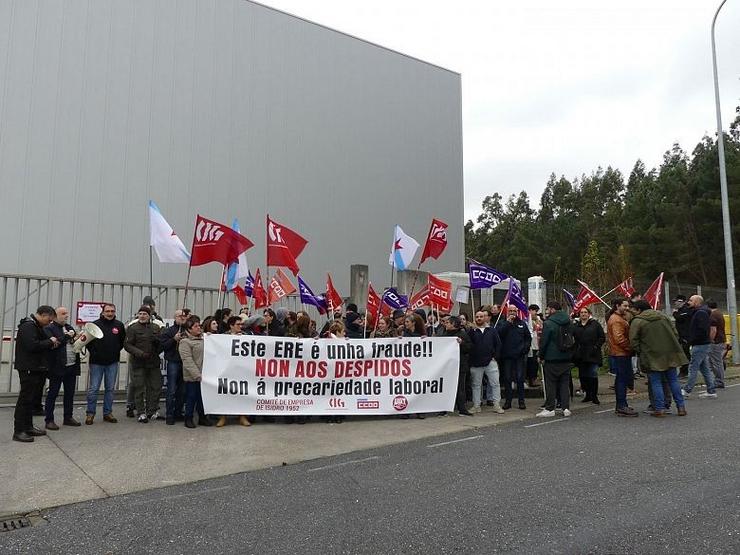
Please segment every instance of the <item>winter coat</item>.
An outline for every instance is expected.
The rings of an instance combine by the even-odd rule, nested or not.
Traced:
[[[710,319],[711,311],[705,304],[695,310],[690,322],[689,339],[689,344],[693,346],[696,345],[705,345],[710,343],[709,333],[710,331]]]
[[[120,353],[124,346],[126,335],[126,330],[123,322],[116,319],[109,320],[105,318],[100,318],[93,323],[100,328],[103,333],[103,338],[92,340],[86,347],[89,354],[89,364],[105,365],[109,365],[120,361]]]
[[[563,311],[559,311],[554,313],[545,319],[541,338],[540,342],[539,357],[548,362],[564,362],[571,361],[573,353],[561,351],[558,345],[562,326],[571,326],[572,323],[567,313]]]
[[[179,341],[178,350],[183,366],[183,381],[188,382],[198,382],[202,375],[202,371],[204,351],[204,342],[203,335],[197,336],[198,337],[187,334]]]
[[[48,352],[54,348],[51,340],[43,328],[35,318],[33,314],[19,322],[15,345],[14,368],[18,370],[36,372],[46,372],[48,368]]]
[[[606,340],[606,338],[603,328],[599,322],[593,318],[589,318],[584,326],[578,318],[574,327],[574,336],[576,344],[573,360],[576,364],[582,363],[595,364],[601,365],[603,361],[602,352],[602,347]]]
[[[615,313],[609,317],[607,324],[607,335],[609,347],[609,352],[611,356],[632,356],[633,353],[630,345],[629,336],[629,325],[627,320]]]
[[[629,334],[630,342],[639,359],[641,369],[649,371],[662,371],[688,364],[688,361],[683,351],[676,328],[664,314],[655,310],[645,310],[633,318],[630,327]]]
[[[151,369],[160,367],[160,360],[158,355],[161,349],[159,338],[160,332],[160,327],[150,322],[143,324],[137,321],[129,326],[126,335],[126,339],[124,349],[132,355],[131,364],[132,368],[147,368]]]
[[[523,358],[529,353],[532,341],[532,337],[527,323],[517,317],[513,323],[502,319],[496,327],[498,333],[501,340],[501,344],[500,359],[514,359]]]
[[[67,349],[72,347],[74,340],[64,332],[74,331],[74,328],[68,324],[62,325],[56,322],[51,322],[45,329],[48,336],[57,338],[60,346],[52,350],[48,354],[48,370],[50,376],[61,377],[72,375],[81,376],[80,359],[80,353],[75,354],[75,363],[67,367]]]
[[[161,346],[164,352],[164,356],[165,360],[175,362],[181,362],[181,359],[178,348],[178,343],[175,339],[175,336],[179,331],[184,338],[186,332],[182,326],[172,325],[161,331],[160,338]]]
[[[461,342],[459,345],[460,350],[459,361],[459,372],[464,373],[469,371],[469,354],[472,347],[472,343],[466,330],[460,329],[449,331],[445,329],[444,337],[456,337],[460,338]]]
[[[688,342],[690,334],[690,324],[694,311],[695,310],[686,303],[673,312],[676,327],[681,341]]]
[[[489,326],[484,328],[479,328],[475,327],[469,330],[468,334],[472,344],[469,359],[469,363],[471,367],[486,367],[494,358],[499,358],[501,347],[501,341],[497,331],[493,327]]]

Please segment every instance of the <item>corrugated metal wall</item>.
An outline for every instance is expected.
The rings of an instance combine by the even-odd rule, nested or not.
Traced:
[[[257,244],[247,255],[252,266],[264,266],[264,213],[301,232],[311,242],[300,259],[303,276],[317,289],[323,289],[326,270],[332,271],[342,294],[349,294],[349,264],[369,263],[371,281],[382,284],[389,280],[388,251],[396,222],[422,243],[433,215],[449,222],[449,249],[430,271],[463,269],[463,203],[460,75],[244,0],[186,0],[90,1],[3,0],[0,7],[0,272],[61,276],[118,281],[149,281],[147,199],[153,199],[188,246],[196,212],[228,224],[238,216],[243,232]],[[186,267],[154,261],[155,283],[184,283]],[[221,271],[214,267],[194,268],[192,282],[205,286],[217,286]]]

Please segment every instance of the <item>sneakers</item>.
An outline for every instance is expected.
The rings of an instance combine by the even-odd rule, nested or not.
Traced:
[[[569,409],[564,409],[563,412],[563,416],[566,417],[570,417],[572,413],[571,412]]]
[[[498,414],[502,414],[505,412],[503,408],[497,403],[495,403],[493,407],[493,412],[497,413]]]
[[[554,417],[556,413],[555,412],[554,410],[550,411],[552,410],[543,409],[543,410],[536,414],[536,417],[540,417],[545,418]]]
[[[137,420],[140,423],[148,423],[149,421],[149,419],[146,414],[140,414]]]
[[[705,399],[712,398],[716,398],[719,396],[715,393],[704,392],[704,393],[699,394],[698,398],[703,398]]]
[[[155,421],[159,419],[160,417],[159,413],[160,412],[156,411],[148,417],[150,421]]]
[[[614,413],[618,416],[623,417],[638,417],[639,413],[630,407],[625,407],[621,408],[616,408]]]
[[[691,394],[691,393],[687,391],[682,388],[681,391],[681,395],[682,393],[683,398],[689,398]]]
[[[476,414],[481,412],[481,410],[480,406],[472,406],[469,410],[470,413],[472,414]]]
[[[94,421],[94,414],[87,414],[85,420],[85,424],[88,425],[92,425]]]

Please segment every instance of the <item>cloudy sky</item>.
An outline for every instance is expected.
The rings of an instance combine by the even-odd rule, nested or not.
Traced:
[[[600,0],[530,0],[524,3],[466,0],[457,2],[437,0],[262,0],[262,3],[462,73],[466,219],[477,216],[483,197],[497,191],[505,197],[525,189],[536,204],[551,172],[571,178],[610,165],[628,174],[638,157],[651,167],[659,164],[663,154],[675,141],[690,151],[705,133],[712,134],[716,128],[711,62],[710,29],[712,17],[721,0],[623,0],[617,3]],[[740,0],[728,0],[717,19],[717,44],[724,129],[735,117],[735,106],[740,105]]]

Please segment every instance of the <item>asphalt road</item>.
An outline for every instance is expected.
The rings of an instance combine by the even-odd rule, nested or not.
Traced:
[[[690,399],[687,418],[673,416],[660,420],[641,414],[639,418],[617,418],[605,406],[578,412],[571,419],[531,420],[448,436],[178,486],[70,505],[46,512],[47,523],[0,535],[0,553],[158,553],[474,553],[728,553],[740,554],[740,386],[721,391],[719,400]]]

